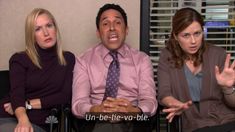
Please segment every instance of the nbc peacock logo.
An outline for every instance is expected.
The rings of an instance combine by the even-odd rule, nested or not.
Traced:
[[[48,118],[47,116],[45,123],[49,124],[53,123],[52,124],[58,123],[57,117],[53,116],[49,116]]]

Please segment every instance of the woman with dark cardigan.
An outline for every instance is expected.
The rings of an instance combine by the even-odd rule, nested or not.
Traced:
[[[207,44],[204,40],[203,25],[204,24],[202,16],[195,10],[191,8],[182,8],[176,12],[172,20],[172,32],[165,49],[162,50],[160,57],[158,68],[158,98],[161,104],[162,104],[167,108],[162,111],[167,113],[167,119],[171,122],[175,115],[181,115],[183,123],[183,132],[230,132],[235,130],[235,90],[234,86],[235,80],[235,61],[230,63],[231,58],[230,54],[226,54],[224,49],[211,44]]]
[[[71,98],[73,70],[75,59],[74,55],[70,52],[63,51],[61,43],[59,30],[54,17],[47,9],[36,8],[26,17],[25,32],[26,47],[25,51],[14,54],[10,60],[10,81],[11,89],[8,97],[0,101],[0,131],[3,132],[45,132],[49,131],[49,126],[46,122],[47,117],[49,117],[51,109],[59,106],[62,104],[70,103]]]

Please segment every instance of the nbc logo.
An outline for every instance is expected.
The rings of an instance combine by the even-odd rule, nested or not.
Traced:
[[[57,123],[58,123],[57,117],[53,116],[49,116],[48,118],[47,116],[45,123],[49,124],[54,123],[52,124]]]

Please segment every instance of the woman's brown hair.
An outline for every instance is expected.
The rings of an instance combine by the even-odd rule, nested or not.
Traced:
[[[181,48],[178,41],[176,40],[175,36],[176,36],[194,22],[198,22],[201,25],[202,31],[203,29],[204,22],[202,16],[195,10],[191,8],[183,8],[179,10],[178,10],[173,17],[172,22],[172,29],[170,37],[167,42],[166,44],[166,48],[171,52],[172,56],[173,57],[169,58],[169,61],[173,63],[176,68],[181,68],[184,64],[185,60],[189,59],[189,57],[187,55]],[[204,42],[204,36],[202,39],[202,43],[200,48],[193,56],[194,66],[197,66],[201,64],[203,60],[202,59],[203,52],[204,52],[206,48],[206,44]]]

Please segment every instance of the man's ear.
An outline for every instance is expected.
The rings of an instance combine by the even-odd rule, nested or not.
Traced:
[[[127,25],[126,30],[126,35],[128,35],[129,31],[129,27]]]
[[[96,33],[97,38],[100,38],[100,34],[98,29],[97,28]]]

